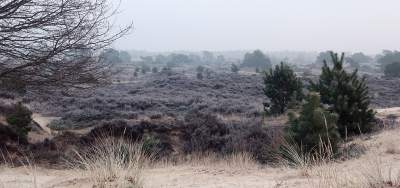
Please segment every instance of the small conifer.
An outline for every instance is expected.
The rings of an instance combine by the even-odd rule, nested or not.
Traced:
[[[236,64],[232,63],[231,67],[231,71],[234,73],[238,73],[239,69],[239,68]]]
[[[329,148],[330,152],[335,153],[338,151],[338,145],[340,137],[336,123],[338,118],[336,114],[326,111],[323,107],[320,102],[320,95],[314,92],[310,92],[307,99],[305,104],[300,111],[298,117],[293,111],[289,111],[289,120],[290,124],[284,128],[285,133],[284,137],[289,143],[292,142],[291,144],[296,144],[303,152],[307,153],[311,152],[312,153],[324,154],[320,152],[322,151],[327,152],[326,149]],[[321,140],[324,147],[325,148],[321,148]]]
[[[274,70],[270,69],[269,73],[265,73],[264,82],[266,86],[263,90],[265,95],[270,99],[272,105],[268,103],[264,103],[264,109],[267,115],[279,114],[283,114],[288,103],[290,102],[294,92],[297,92],[297,100],[301,101],[303,97],[302,88],[302,83],[300,79],[296,77],[292,69],[290,69],[288,65],[284,65],[282,61],[279,67],[277,64]],[[267,107],[271,107],[268,111]]]
[[[14,109],[13,112],[8,115],[7,114],[6,120],[9,125],[11,125],[16,132],[22,135],[26,138],[28,133],[31,129],[32,128],[28,127],[29,124],[32,120],[32,116],[31,118],[32,113],[28,108],[23,105],[22,106],[22,102],[18,102],[18,103],[14,105]]]
[[[202,80],[203,78],[203,74],[200,72],[198,72],[197,76],[197,80],[198,79]]]
[[[157,73],[158,71],[157,67],[153,67],[152,71],[153,73]]]
[[[358,79],[357,74],[358,70],[356,69],[351,73],[347,73],[343,68],[344,53],[343,52],[340,60],[337,55],[331,52],[333,66],[332,70],[327,64],[325,60],[322,69],[322,73],[319,77],[319,81],[315,83],[311,80],[309,90],[312,91],[319,92],[321,96],[321,101],[326,104],[331,104],[329,111],[337,113],[339,117],[337,122],[340,135],[343,137],[347,134],[351,135],[369,131],[372,129],[371,123],[374,118],[374,110],[369,109],[370,99],[368,95],[368,87],[364,81],[365,77],[360,80]]]

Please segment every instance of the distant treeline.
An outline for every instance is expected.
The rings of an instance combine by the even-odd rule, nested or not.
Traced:
[[[293,61],[298,60],[302,61],[301,63],[314,63],[319,52],[315,51],[310,52],[302,51],[290,51],[286,50],[284,51],[280,51],[262,52],[266,55],[271,59],[272,64],[277,64],[281,61]],[[127,50],[133,59],[140,59],[140,57],[161,55],[167,56],[173,53],[177,54],[181,54],[188,55],[193,54],[201,56],[203,55],[203,51],[190,51],[184,50],[174,51],[152,52],[144,50]],[[215,57],[220,56],[220,55],[224,56],[226,60],[231,61],[243,60],[246,53],[251,53],[255,50],[231,50],[227,51],[211,51]]]

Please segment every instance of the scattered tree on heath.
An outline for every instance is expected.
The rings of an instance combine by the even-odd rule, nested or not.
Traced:
[[[304,96],[301,89],[302,87],[302,83],[300,79],[296,77],[292,69],[290,69],[288,65],[284,65],[282,61],[280,65],[276,65],[275,70],[271,69],[265,74],[264,81],[266,87],[263,89],[264,93],[270,100],[272,104],[264,103],[264,108],[265,112],[269,115],[276,114],[283,114],[287,105],[291,100],[291,98],[296,91],[297,93],[297,100],[301,101]],[[270,109],[268,110],[268,106]]]
[[[364,83],[365,77],[363,77],[360,81],[357,76],[357,69],[351,73],[347,73],[343,68],[344,53],[342,55],[340,60],[337,54],[331,53],[331,57],[334,67],[331,69],[327,64],[325,60],[322,68],[322,72],[317,83],[310,81],[310,85],[309,90],[312,91],[319,92],[321,96],[321,101],[326,104],[330,104],[329,111],[334,112],[338,114],[338,129],[341,136],[345,136],[346,133],[351,135],[353,134],[357,134],[371,130],[371,123],[374,118],[374,110],[369,109],[370,99],[368,95],[368,86]]]
[[[232,63],[231,66],[231,72],[236,73],[238,73],[239,69],[239,68],[236,64]]]
[[[31,129],[32,128],[28,127],[29,124],[32,120],[32,116],[31,118],[32,113],[28,108],[22,105],[22,102],[18,102],[18,103],[14,105],[14,107],[13,112],[8,115],[7,114],[6,120],[8,124],[12,126],[15,131],[20,134],[26,138],[28,133]]]

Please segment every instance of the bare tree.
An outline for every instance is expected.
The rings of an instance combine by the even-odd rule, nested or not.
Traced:
[[[0,89],[22,92],[27,91],[37,93],[60,91],[67,91],[73,88],[81,88],[88,83],[105,83],[112,73],[111,68],[115,61],[108,61],[100,55],[100,51],[111,45],[115,40],[129,33],[133,28],[132,23],[114,32],[114,23],[109,20],[118,13],[106,0],[0,0]]]

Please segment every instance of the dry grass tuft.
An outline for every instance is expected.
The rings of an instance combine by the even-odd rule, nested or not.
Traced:
[[[393,154],[397,153],[397,148],[396,144],[392,141],[388,143],[387,144],[386,149],[386,153]]]
[[[311,166],[311,162],[310,153],[306,153],[296,144],[291,144],[295,142],[292,140],[291,142],[284,139],[282,145],[283,150],[283,154],[285,158],[285,161],[288,165],[293,167],[299,170],[300,174],[298,174],[302,177],[306,177],[310,175],[309,173]]]
[[[105,187],[106,182],[115,182],[118,187],[124,187],[140,188],[144,186],[145,180],[142,175],[143,171],[149,164],[152,160],[155,152],[149,152],[144,149],[142,143],[134,143],[128,142],[121,138],[120,139],[112,138],[103,138],[97,140],[94,144],[81,149],[72,147],[72,149],[79,159],[74,165],[77,168],[82,168],[89,172],[91,180],[100,187]]]

